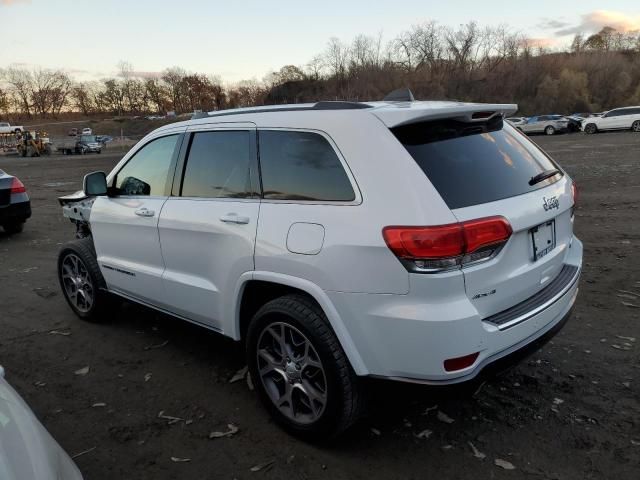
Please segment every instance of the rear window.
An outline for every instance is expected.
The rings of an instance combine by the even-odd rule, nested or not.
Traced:
[[[547,156],[522,134],[499,118],[482,124],[471,124],[449,119],[411,124],[391,129],[394,134],[407,150],[432,183],[448,206],[453,209],[490,202],[530,192],[544,187],[558,180],[559,175],[529,186],[530,179],[542,172],[558,168]]]

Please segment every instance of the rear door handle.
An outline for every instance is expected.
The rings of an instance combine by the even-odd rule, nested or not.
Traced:
[[[143,207],[135,211],[135,214],[142,217],[152,217],[155,215],[155,211],[147,209],[148,208]]]
[[[220,221],[225,222],[223,223],[243,224],[247,224],[250,222],[250,218],[248,217],[243,216],[239,216],[235,213],[230,213],[220,217]]]

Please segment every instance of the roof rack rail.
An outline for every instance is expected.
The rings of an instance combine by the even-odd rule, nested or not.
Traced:
[[[318,101],[312,108],[315,110],[337,110],[356,109],[360,109],[371,108],[371,105],[364,103],[359,102],[341,101]]]
[[[410,89],[408,88],[400,88],[402,89],[397,89],[393,91],[384,97],[382,101],[395,102],[411,102],[416,101]]]
[[[366,103],[343,101],[319,101],[312,105],[298,106],[293,105],[284,107],[274,106],[272,108],[266,107],[248,108],[240,111],[233,109],[210,112],[202,112],[194,113],[191,118],[192,120],[204,118],[246,114],[265,113],[289,112],[294,111],[325,110],[340,110],[361,109],[372,108],[372,106]]]

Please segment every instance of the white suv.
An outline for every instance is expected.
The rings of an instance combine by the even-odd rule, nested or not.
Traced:
[[[609,111],[598,117],[590,117],[582,120],[581,125],[584,132],[590,134],[605,130],[632,130],[635,132],[640,132],[640,106],[629,107],[614,109]]]
[[[309,436],[333,436],[356,421],[363,403],[361,376],[379,377],[441,386],[473,379],[488,365],[551,337],[565,322],[576,298],[583,248],[573,233],[575,189],[570,177],[529,139],[502,119],[517,110],[515,105],[400,101],[363,103],[334,102],[216,112],[199,119],[160,127],[146,137],[106,176],[101,171],[85,176],[84,192],[61,199],[65,213],[77,226],[80,239],[63,246],[58,261],[59,278],[65,297],[76,314],[90,321],[107,318],[110,293],[176,316],[245,343],[249,372],[263,401],[275,418],[291,432]]]

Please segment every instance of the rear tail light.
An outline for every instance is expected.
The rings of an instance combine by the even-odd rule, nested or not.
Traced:
[[[572,189],[573,205],[574,209],[577,205],[578,198],[579,196],[578,187],[574,180],[573,182],[572,180],[571,190]]]
[[[11,188],[11,192],[9,193],[13,194],[26,193],[26,189],[24,185],[19,179],[14,177],[12,181]]]
[[[506,219],[502,217],[489,217],[481,219],[446,225],[422,227],[406,226],[391,226],[383,228],[383,236],[387,245],[390,249],[411,272],[433,272],[456,268],[460,266],[488,259],[494,256],[508,240],[512,233],[512,228]]]

